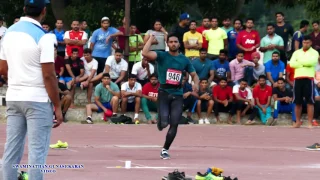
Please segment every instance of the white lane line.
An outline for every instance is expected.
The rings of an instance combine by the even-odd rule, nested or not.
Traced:
[[[183,168],[177,167],[170,167],[173,169],[169,170],[161,169],[159,167],[159,169],[156,167],[145,166],[145,165],[134,163],[131,162],[132,165],[139,166],[142,168],[147,169],[151,169],[164,172],[169,173],[174,171],[174,169],[186,169],[184,166]],[[190,177],[193,178],[194,176],[186,174],[185,173],[186,177]],[[119,160],[119,162],[125,163],[125,161]],[[192,167],[191,169],[193,169]],[[167,177],[167,174],[166,175]]]

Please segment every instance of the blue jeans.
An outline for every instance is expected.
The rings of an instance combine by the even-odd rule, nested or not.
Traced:
[[[292,115],[292,121],[296,121],[295,110],[295,105],[294,103],[283,105],[278,101],[275,101],[275,105],[274,110],[273,118],[276,119],[278,118],[278,114],[281,113],[291,113]]]
[[[13,168],[13,165],[20,164],[23,155],[26,136],[28,136],[28,165],[35,165],[37,164],[42,165],[46,164],[46,160],[48,152],[52,127],[53,123],[53,108],[50,102],[45,102],[44,103],[38,102],[30,102],[16,101],[18,102],[8,101],[7,104],[7,109],[6,113],[7,115],[6,142],[3,156],[2,160],[3,176],[3,180],[12,180],[17,179],[17,168]],[[32,168],[28,169],[29,179],[36,180],[43,180],[43,173],[38,169]]]
[[[258,108],[259,116],[263,124],[266,124],[267,120],[271,117],[271,108],[269,105],[266,109],[266,113],[265,115],[262,111],[262,109],[261,109],[257,106],[256,105],[257,110]],[[265,107],[265,105],[261,105],[264,107]]]

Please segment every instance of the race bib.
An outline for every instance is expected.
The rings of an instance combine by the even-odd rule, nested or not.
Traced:
[[[169,69],[167,70],[166,79],[166,83],[172,85],[180,85],[181,78],[182,76],[182,72],[178,70],[173,69]]]

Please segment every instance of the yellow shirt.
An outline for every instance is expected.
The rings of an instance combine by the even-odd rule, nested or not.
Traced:
[[[209,42],[208,47],[208,54],[217,55],[219,55],[219,51],[222,49],[224,49],[224,39],[227,39],[227,35],[225,31],[223,29],[219,28],[215,29],[217,30],[210,29],[203,32],[204,36],[207,40]]]
[[[290,60],[290,65],[294,70],[295,68],[294,78],[314,78],[315,74],[315,68],[318,61],[319,55],[319,54],[317,51],[310,47],[306,52],[302,49],[296,50],[293,54]]]
[[[192,34],[189,30],[188,32],[184,33],[183,40],[183,42],[188,42],[190,46],[191,45],[196,44],[203,43],[203,39],[201,34],[197,32],[193,33]],[[185,56],[188,57],[199,57],[200,55],[199,50],[197,49],[185,49]]]

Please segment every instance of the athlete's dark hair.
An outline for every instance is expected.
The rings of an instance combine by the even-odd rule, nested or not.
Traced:
[[[117,49],[116,48],[115,53],[119,53],[123,54],[123,50],[121,49]]]
[[[223,53],[224,54],[227,56],[228,55],[228,51],[224,49],[221,49],[219,52],[219,54]]]
[[[280,15],[282,15],[284,18],[284,13],[282,12],[277,12],[276,11],[275,16]]]
[[[80,51],[76,48],[72,48],[72,53],[74,52],[78,52]]]
[[[169,42],[169,40],[171,37],[175,37],[178,38],[178,35],[174,33],[170,33],[172,34],[169,34],[167,38],[167,42]]]
[[[208,81],[208,79],[206,78],[201,78],[200,80],[200,84],[202,81]]]
[[[236,21],[240,21],[241,26],[243,23],[241,19],[235,19],[233,22],[234,25],[236,22]]]
[[[269,23],[268,22],[267,27],[272,26],[274,28],[275,28],[275,24],[273,23]]]
[[[248,18],[247,17],[246,22],[251,21],[254,23],[256,21],[252,18]]]
[[[102,77],[106,77],[110,78],[110,74],[108,73],[104,73]]]
[[[311,40],[311,36],[309,35],[307,35],[303,37],[303,39],[304,41],[309,40]]]
[[[259,77],[259,81],[261,79],[265,79],[266,81],[266,76],[264,75],[260,75]]]
[[[84,50],[84,54],[92,54],[92,50],[89,48],[85,48]]]
[[[152,73],[149,77],[149,79],[154,78],[154,77],[158,79],[158,76],[154,73]]]
[[[227,81],[227,78],[225,77],[221,77],[219,82],[223,81]]]
[[[243,78],[238,81],[240,82],[244,82],[248,83],[247,79]]]
[[[302,20],[300,23],[300,28],[304,28],[304,27],[309,25],[309,21],[306,20]]]
[[[25,7],[25,15],[32,17],[39,17],[43,9],[42,7],[42,9],[37,7],[34,7],[27,5]]]
[[[276,80],[279,81],[283,81],[285,84],[286,80],[284,78],[280,77]]]
[[[272,53],[272,55],[277,54],[279,57],[280,55],[280,53],[276,51]]]
[[[197,26],[197,22],[195,20],[191,20],[190,23],[191,26],[191,23],[195,23]]]
[[[203,48],[199,49],[199,52],[207,52],[207,49],[206,48]]]

